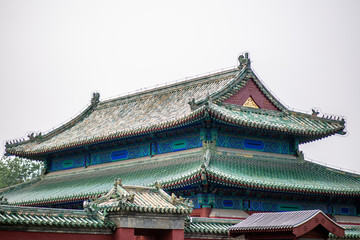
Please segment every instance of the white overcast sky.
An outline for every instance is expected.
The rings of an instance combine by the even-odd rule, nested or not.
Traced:
[[[89,104],[93,91],[99,91],[103,100],[126,92],[207,72],[236,65],[238,55],[247,50],[250,54],[253,68],[258,76],[283,103],[294,109],[308,112],[315,106],[322,112],[346,117],[348,134],[344,136],[334,136],[301,146],[306,158],[354,171],[360,172],[360,106],[359,60],[360,54],[360,1],[268,1],[121,1],[63,0],[59,1],[45,0],[0,0],[0,139],[4,144],[6,140],[24,137],[31,131],[48,131],[75,116]]]

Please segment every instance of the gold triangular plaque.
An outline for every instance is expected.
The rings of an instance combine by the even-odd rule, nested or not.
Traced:
[[[250,96],[243,105],[243,106],[255,108],[259,108],[258,106],[254,101],[251,96]]]

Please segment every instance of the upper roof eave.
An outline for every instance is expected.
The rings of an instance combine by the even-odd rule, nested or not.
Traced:
[[[125,138],[137,136],[154,132],[162,131],[171,129],[175,127],[182,126],[193,123],[202,118],[205,111],[205,106],[194,111],[190,114],[174,120],[157,124],[143,128],[133,129],[128,130],[130,131],[126,131],[110,134],[112,135],[101,136],[97,138],[88,139],[76,142],[71,142],[61,146],[57,146],[53,148],[30,152],[13,150],[11,147],[5,149],[6,153],[12,155],[23,157],[39,156],[44,155],[51,153],[56,152],[72,149],[92,144],[96,144]]]
[[[85,145],[96,144],[103,142],[113,141],[119,139],[147,134],[154,132],[168,130],[180,126],[191,124],[204,118],[206,112],[210,113],[211,117],[219,121],[236,126],[248,128],[256,128],[260,130],[278,132],[281,134],[298,136],[300,143],[317,140],[335,134],[341,134],[345,128],[345,121],[331,120],[313,116],[303,113],[288,111],[280,112],[269,110],[262,110],[239,106],[218,105],[210,102],[193,111],[189,114],[173,120],[156,124],[149,126],[111,134],[112,135],[101,136],[97,138],[91,138],[76,142],[72,142],[52,148],[33,152],[19,151],[15,148],[7,148],[6,153],[24,157],[40,156],[50,153],[81,147]],[[266,118],[273,119],[268,123]],[[302,125],[307,124],[307,129]]]
[[[342,120],[330,120],[312,116],[307,114],[290,111],[280,112],[269,110],[258,109],[239,106],[231,106],[229,109],[226,105],[220,106],[213,104],[208,108],[210,115],[214,118],[226,123],[237,126],[255,128],[261,130],[278,132],[287,135],[293,135],[299,137],[314,137],[314,140],[335,134],[342,134],[345,128],[345,122]],[[268,121],[264,118],[269,118],[269,121]]]
[[[190,88],[195,85],[210,83],[215,81],[230,78],[240,70],[237,68],[231,68],[231,69],[218,72],[167,85],[120,97],[100,102],[98,93],[94,93],[94,95],[90,105],[81,113],[73,119],[68,122],[44,135],[38,135],[29,140],[12,143],[6,143],[5,148],[6,155],[16,155],[22,157],[38,156],[54,152],[70,149],[89,144],[104,142],[111,140],[145,133],[153,131],[158,131],[158,128],[162,130],[168,129],[174,126],[185,123],[187,118],[191,118],[197,111],[193,111],[178,118],[173,118],[168,121],[157,122],[145,129],[140,128],[130,128],[125,130],[127,131],[116,132],[90,139],[81,139],[71,142],[67,142],[63,144],[36,151],[21,151],[22,146],[27,146],[35,142],[41,143],[55,136],[60,134],[74,126],[78,123],[82,121],[93,112],[97,110],[106,108],[136,100],[140,100],[144,97],[153,94],[176,91],[182,88]]]
[[[321,118],[307,114],[291,111],[278,100],[273,95],[258,78],[250,66],[250,60],[246,55],[239,57],[240,67],[231,69],[152,89],[100,102],[98,93],[94,93],[91,105],[76,117],[58,128],[44,135],[40,135],[26,141],[5,145],[5,154],[31,158],[42,158],[49,154],[78,148],[88,145],[103,143],[110,141],[147,134],[153,132],[166,130],[189,124],[204,117],[203,113],[207,110],[216,119],[227,124],[248,128],[253,128],[261,130],[278,132],[287,135],[293,135],[300,138],[300,143],[316,140],[335,134],[344,134],[345,121],[331,120]],[[135,100],[140,102],[146,97],[167,93],[169,95],[181,89],[189,93],[174,96],[180,110],[172,111],[169,117],[161,118],[169,112],[159,111],[160,116],[156,115],[144,118],[146,121],[149,117],[149,125],[121,125],[123,120],[117,120],[117,128],[107,129],[94,133],[89,130],[105,126],[100,122],[90,121],[93,125],[87,128],[84,122],[101,114],[108,108],[112,108]],[[222,101],[230,96],[243,87],[251,78],[261,91],[274,106],[278,108],[280,112],[264,109],[258,110],[237,106],[243,113],[277,116],[286,115],[297,119],[292,119],[291,126],[283,125],[252,121],[242,121],[236,113],[230,111]],[[183,99],[196,94],[196,100],[189,102],[190,107],[185,104],[180,104],[179,98]],[[79,126],[83,127],[80,132],[87,130],[89,134],[77,135]],[[131,108],[131,117],[137,113],[133,108],[125,107],[124,112]],[[205,93],[211,87],[211,92],[207,97]],[[189,91],[195,86],[199,87],[193,92]],[[164,102],[169,105],[170,98]],[[148,112],[144,111],[143,116],[147,116]],[[299,125],[308,124],[308,128]],[[73,135],[68,139],[69,132]],[[145,106],[146,110],[152,112],[148,110],[149,106]],[[117,115],[115,119],[122,119]],[[217,82],[214,86],[210,84]],[[328,126],[318,126],[322,124]],[[296,122],[300,119],[300,123]]]

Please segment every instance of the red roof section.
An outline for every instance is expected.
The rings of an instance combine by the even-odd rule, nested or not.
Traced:
[[[262,233],[290,232],[296,237],[302,236],[315,229],[316,227],[321,226],[333,234],[339,237],[343,237],[345,234],[345,229],[332,220],[321,211],[319,210],[308,210],[304,211],[281,212],[267,213],[257,213],[253,214],[243,221],[235,225],[229,229],[229,235],[234,237],[241,234]]]

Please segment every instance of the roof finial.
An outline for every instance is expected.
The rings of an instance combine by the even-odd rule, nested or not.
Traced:
[[[41,140],[42,136],[42,133],[41,132],[37,134],[33,132],[31,133],[30,133],[26,136],[28,137],[30,141],[39,140]]]
[[[118,186],[122,186],[122,179],[120,178],[118,178],[114,180],[114,187]]]
[[[243,67],[247,68],[250,68],[251,66],[251,61],[249,57],[247,52],[244,54],[242,54],[238,57],[239,65],[238,67],[241,69],[245,68]]]
[[[7,199],[5,197],[1,196],[0,199],[0,205],[7,205],[8,203]]]
[[[190,106],[191,110],[194,110],[196,107],[195,98],[193,98],[189,100],[188,103]]]
[[[310,110],[312,110],[312,116],[315,117],[320,113],[317,109],[314,108]]]
[[[93,96],[91,100],[91,104],[92,106],[96,106],[100,101],[99,99],[100,97],[100,93],[96,92],[95,93],[94,91]]]
[[[156,181],[154,185],[156,188],[157,189],[162,189],[162,184],[161,183]]]

